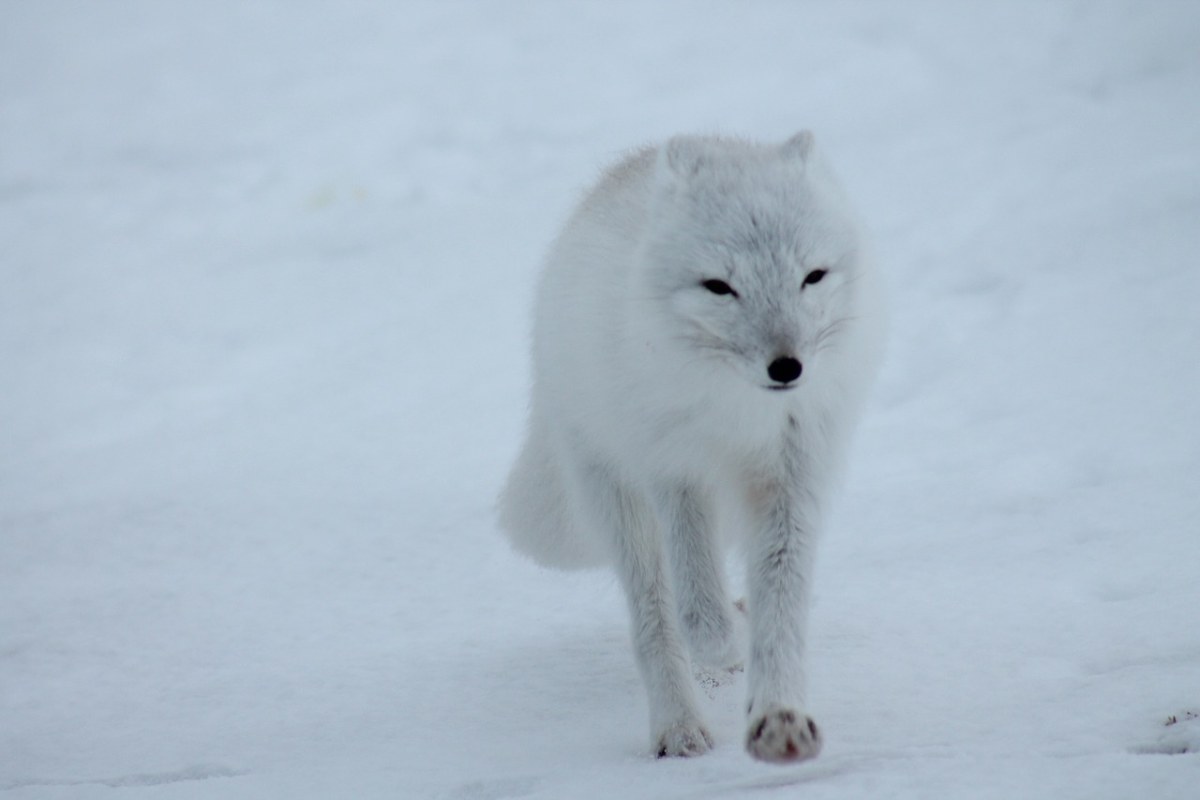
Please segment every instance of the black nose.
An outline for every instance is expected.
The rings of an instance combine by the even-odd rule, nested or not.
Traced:
[[[768,369],[768,375],[774,381],[783,384],[796,380],[802,374],[802,364],[795,358],[788,356],[783,356],[776,359],[769,364]]]

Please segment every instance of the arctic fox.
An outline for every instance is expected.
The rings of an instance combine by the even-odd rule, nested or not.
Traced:
[[[815,757],[822,737],[805,710],[804,650],[813,554],[825,500],[858,407],[875,371],[881,331],[878,295],[855,221],[838,186],[806,130],[778,146],[720,138],[681,136],[635,153],[609,169],[577,209],[552,247],[538,287],[533,338],[533,389],[527,437],[500,500],[500,520],[516,547],[543,564],[560,567],[613,566],[628,599],[636,661],[648,694],[652,745],[658,756],[693,756],[714,746],[696,705],[689,658],[712,667],[737,667],[745,615],[749,627],[747,750],[757,759],[779,763]],[[746,552],[748,606],[729,601],[717,523],[731,521]]]

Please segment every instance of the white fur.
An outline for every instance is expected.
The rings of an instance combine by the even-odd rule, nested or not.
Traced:
[[[501,499],[501,521],[517,548],[544,564],[571,567],[607,564],[615,568],[627,593],[636,657],[649,697],[652,742],[659,755],[696,755],[713,744],[696,707],[688,657],[719,667],[739,663],[739,616],[726,594],[716,522],[720,502],[738,503],[749,524],[736,536],[747,549],[749,601],[749,714],[746,747],[758,759],[783,762],[816,756],[821,744],[817,730],[805,713],[804,647],[813,555],[823,507],[847,437],[878,360],[882,315],[857,226],[836,183],[805,131],[778,147],[717,138],[677,137],[660,147],[644,149],[612,167],[582,202],[553,246],[539,285],[534,331],[534,381],[527,439]],[[767,366],[779,356],[795,357],[804,369],[788,390],[776,391]],[[726,282],[736,294],[719,295],[704,286],[712,278]],[[816,269],[828,270],[818,282],[804,281]]]

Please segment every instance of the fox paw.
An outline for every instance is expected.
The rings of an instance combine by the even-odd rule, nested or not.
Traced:
[[[753,719],[749,727],[746,745],[748,751],[755,759],[776,763],[790,763],[815,758],[821,750],[822,740],[819,730],[811,717],[786,708],[772,707],[764,714]]]
[[[690,757],[702,755],[710,750],[713,745],[712,737],[703,725],[696,721],[680,721],[673,724],[660,734],[657,740],[657,757]]]

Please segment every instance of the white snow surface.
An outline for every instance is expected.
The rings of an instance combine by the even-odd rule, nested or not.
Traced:
[[[0,25],[0,798],[438,798],[1200,798],[1200,36],[1197,2],[373,2],[5,2]],[[817,761],[783,768],[755,763],[742,751],[744,676],[701,688],[718,747],[695,760],[654,760],[620,592],[609,574],[546,572],[512,554],[493,521],[493,501],[521,438],[527,397],[529,309],[540,257],[571,206],[601,167],[629,148],[683,131],[779,139],[812,127],[866,218],[891,292],[891,345],[818,559],[810,652],[811,709],[827,739]]]

